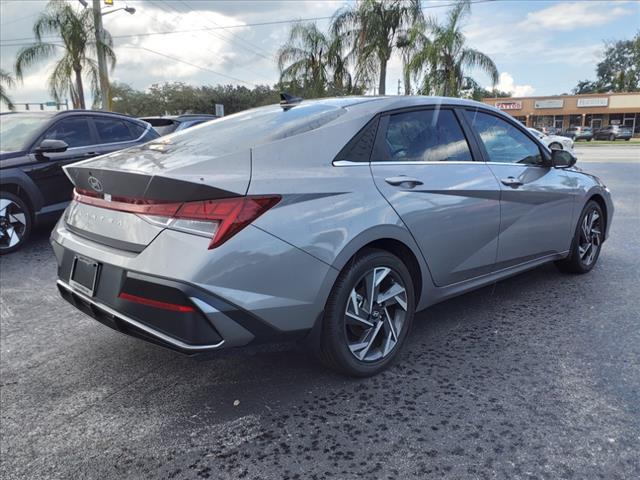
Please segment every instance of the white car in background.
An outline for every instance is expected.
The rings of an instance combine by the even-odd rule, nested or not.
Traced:
[[[566,150],[572,152],[574,147],[574,142],[571,138],[555,135],[547,135],[540,131],[534,128],[528,128],[529,131],[534,135],[545,145],[551,150]]]

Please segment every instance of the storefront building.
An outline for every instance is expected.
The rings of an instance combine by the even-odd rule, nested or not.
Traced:
[[[540,97],[504,98],[484,98],[483,102],[501,109],[529,127],[540,129],[547,127],[554,127],[563,131],[573,126],[589,126],[596,130],[611,125],[621,125],[631,127],[634,132],[635,136],[640,136],[640,92],[635,93],[622,93],[571,95]]]

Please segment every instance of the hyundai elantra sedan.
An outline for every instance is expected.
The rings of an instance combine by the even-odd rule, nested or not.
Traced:
[[[91,317],[121,332],[188,354],[284,339],[302,339],[328,366],[350,375],[365,376],[378,373],[394,361],[407,338],[416,312],[443,300],[552,261],[564,272],[585,273],[594,268],[610,229],[613,207],[609,192],[599,179],[578,169],[570,152],[548,150],[525,127],[493,107],[471,101],[429,97],[351,97],[310,101],[283,100],[282,104],[249,110],[136,147],[64,167],[75,188],[74,198],[50,237],[58,264],[58,287],[63,297]]]

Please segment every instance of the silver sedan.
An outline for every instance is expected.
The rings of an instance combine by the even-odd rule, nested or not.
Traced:
[[[594,268],[610,229],[614,209],[608,189],[595,177],[575,167],[576,158],[566,150],[547,150],[529,130],[496,109],[477,102],[435,97],[355,97],[306,101],[284,96],[281,104],[245,111],[128,149],[65,167],[75,186],[75,197],[50,237],[59,265],[58,288],[65,299],[100,322],[119,331],[188,354],[279,339],[300,339],[329,366],[350,375],[365,376],[380,372],[396,359],[409,333],[415,312],[451,297],[553,261],[564,272],[585,273]]]

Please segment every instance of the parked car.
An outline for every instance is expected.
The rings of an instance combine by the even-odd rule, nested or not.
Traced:
[[[632,138],[633,134],[631,127],[622,126],[618,125],[610,125],[604,128],[597,130],[594,134],[594,139],[599,140],[605,140],[614,141],[620,139],[628,141]]]
[[[161,135],[165,135],[188,128],[209,121],[219,118],[215,115],[205,114],[183,114],[185,115],[173,116],[168,116],[146,117],[140,119],[151,124],[154,129]]]
[[[71,199],[73,187],[61,168],[71,163],[139,144],[158,137],[157,133],[145,122],[121,114],[79,110],[56,112],[29,112],[5,113],[0,116],[0,255],[17,250],[27,241],[34,224],[49,218],[53,219],[65,209]]]
[[[62,296],[82,311],[118,331],[188,354],[281,339],[302,339],[327,365],[350,375],[365,376],[380,372],[394,360],[406,339],[416,312],[440,301],[552,261],[565,271],[585,273],[593,269],[610,229],[613,207],[609,190],[595,177],[572,167],[577,159],[567,150],[548,150],[530,131],[496,108],[478,102],[447,98],[410,96],[404,97],[351,97],[287,103],[248,110],[182,133],[121,152],[68,166],[65,170],[76,186],[74,199],[50,237],[59,267],[57,285]]]
[[[541,128],[542,133],[543,133],[550,136],[556,135],[560,135],[562,131],[560,128],[554,127],[548,127],[546,126]]]
[[[565,150],[572,151],[574,146],[574,141],[567,137],[555,135],[547,135],[534,128],[528,128],[528,130],[542,142],[547,147],[552,150]]]
[[[574,126],[567,129],[563,135],[574,140],[574,142],[581,140],[591,141],[594,135],[592,129],[589,127]]]

